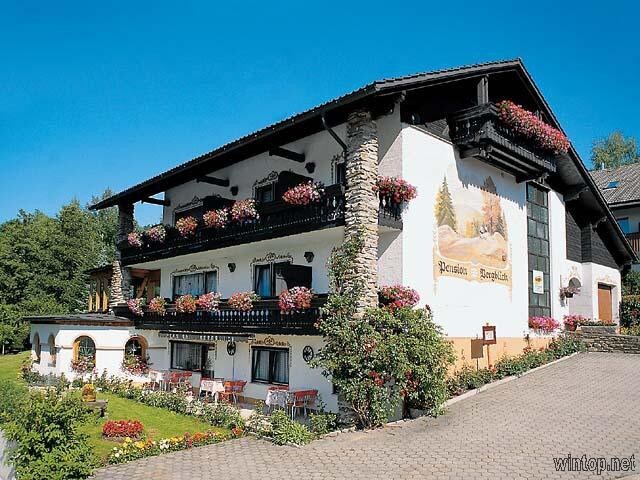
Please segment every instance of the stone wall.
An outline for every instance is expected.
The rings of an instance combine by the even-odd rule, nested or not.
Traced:
[[[358,277],[364,280],[364,293],[358,304],[358,315],[362,315],[366,308],[378,306],[377,289],[378,210],[379,201],[374,189],[378,174],[378,136],[377,127],[370,112],[366,110],[357,110],[348,115],[347,126],[346,188],[345,236],[347,240],[353,237],[360,230],[364,236],[364,245],[351,274],[354,279]]]
[[[640,336],[621,335],[607,331],[606,327],[604,328],[590,327],[592,328],[583,328],[582,331],[578,331],[574,334],[584,341],[588,351],[597,352],[616,352],[636,354],[640,354]]]

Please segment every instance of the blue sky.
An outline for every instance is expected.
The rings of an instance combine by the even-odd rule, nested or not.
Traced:
[[[640,138],[640,122],[637,111],[640,104],[640,52],[637,37],[638,7],[631,2],[544,2],[373,2],[269,2],[232,4],[219,2],[26,2],[0,2],[0,221],[13,217],[20,208],[54,214],[61,205],[75,197],[85,203],[108,187],[118,191],[244,134],[380,78],[497,59],[521,56],[584,160],[588,162],[591,141],[616,129]],[[137,218],[144,224],[159,220],[159,206],[137,206]]]

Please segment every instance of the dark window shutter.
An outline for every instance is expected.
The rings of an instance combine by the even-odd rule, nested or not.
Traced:
[[[298,286],[311,288],[312,280],[312,267],[299,265],[293,265],[289,264],[282,268],[282,274],[285,285],[286,283],[286,288],[290,288]]]
[[[176,223],[180,218],[185,218],[191,216],[198,220],[202,220],[203,210],[203,206],[198,206],[193,208],[175,213],[174,215]]]
[[[229,199],[224,198],[218,195],[212,195],[204,198],[203,201],[203,208],[204,212],[208,212],[206,211],[221,209],[225,207],[229,207],[234,201]]]

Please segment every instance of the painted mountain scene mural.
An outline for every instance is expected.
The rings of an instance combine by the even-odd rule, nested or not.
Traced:
[[[495,183],[490,176],[486,177],[480,188],[469,188],[462,185],[451,187],[445,176],[437,193],[435,204],[436,235],[434,265],[436,276],[453,276],[471,281],[496,282],[510,285],[511,275],[511,264],[509,256],[508,226]]]

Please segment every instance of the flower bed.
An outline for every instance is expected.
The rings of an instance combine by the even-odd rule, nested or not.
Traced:
[[[418,303],[420,298],[418,293],[414,289],[400,285],[394,285],[382,287],[378,293],[381,304],[392,311],[405,307],[413,307]]]
[[[196,311],[197,307],[196,299],[192,295],[189,294],[178,297],[175,303],[177,311],[183,313],[193,313]]]
[[[381,200],[386,199],[397,205],[399,204],[408,202],[417,197],[417,189],[403,179],[392,177],[378,177],[374,189],[378,194]]]
[[[212,210],[204,213],[203,218],[204,223],[206,227],[211,228],[215,228],[220,229],[224,228],[228,225],[229,221],[229,211],[226,207],[222,209]]]
[[[152,299],[149,303],[148,310],[153,313],[162,316],[166,315],[166,302],[164,298],[159,296]]]
[[[256,203],[254,199],[244,199],[246,200],[236,201],[231,208],[230,213],[231,219],[235,222],[240,223],[258,220],[259,216],[256,207]]]
[[[246,292],[236,292],[231,295],[228,300],[228,304],[231,308],[242,311],[250,311],[253,307],[253,302],[259,299],[260,297],[252,291]]]
[[[178,220],[175,225],[178,231],[182,237],[186,238],[194,235],[197,229],[198,223],[196,219],[192,216],[188,216]]]
[[[281,312],[286,313],[290,313],[295,311],[307,309],[311,307],[311,301],[313,297],[313,292],[308,287],[293,287],[293,288],[282,291],[279,296],[279,307]]]
[[[144,428],[142,422],[135,420],[109,420],[103,424],[102,431],[103,437],[110,438],[122,438],[127,437],[135,439],[139,438],[142,433]]]
[[[199,297],[196,302],[197,306],[206,311],[212,312],[218,310],[220,300],[221,296],[219,293],[213,292],[209,292],[211,293],[204,294]]]
[[[282,197],[285,202],[292,205],[305,206],[321,200],[324,189],[322,183],[315,183],[311,181],[300,184],[287,190]]]
[[[157,243],[161,243],[165,241],[166,237],[166,228],[162,225],[157,225],[146,230],[145,235],[151,242]]]
[[[127,235],[127,239],[128,243],[131,247],[139,248],[143,246],[142,235],[138,232],[132,232]]]
[[[136,299],[131,299],[127,301],[127,305],[129,309],[134,315],[142,317],[144,314],[143,308],[146,302],[144,298],[134,298]]]
[[[500,120],[516,133],[532,140],[539,148],[558,154],[567,152],[570,146],[570,142],[562,132],[552,127],[541,120],[533,113],[529,111],[509,100],[505,100],[497,104]]]
[[[532,329],[538,333],[549,334],[558,329],[560,325],[556,320],[551,317],[545,316],[533,316],[535,317],[529,317],[528,327]]]

